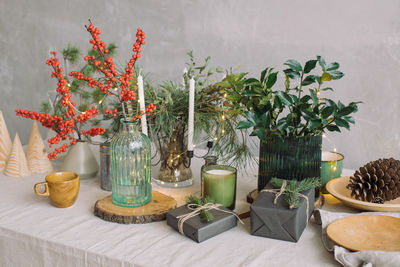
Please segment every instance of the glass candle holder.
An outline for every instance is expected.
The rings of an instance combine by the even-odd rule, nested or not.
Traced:
[[[233,210],[235,207],[236,194],[237,172],[236,168],[224,165],[209,165],[203,167],[201,171],[202,187],[202,196],[212,198],[215,202],[220,204],[227,208]]]
[[[327,193],[326,189],[325,188],[326,183],[335,178],[341,177],[342,170],[343,166],[343,161],[344,157],[342,154],[335,152],[323,151],[322,154],[321,166],[321,170],[322,190],[323,193]]]

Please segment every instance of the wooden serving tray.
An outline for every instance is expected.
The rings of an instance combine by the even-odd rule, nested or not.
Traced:
[[[356,215],[340,219],[330,224],[327,228],[327,234],[329,238],[339,245],[353,251],[371,250],[378,251],[400,251],[400,218],[396,218],[391,216],[379,215]]]
[[[395,212],[400,211],[400,197],[391,201],[387,201],[383,204],[374,203],[363,201],[357,200],[351,197],[351,191],[345,187],[349,184],[350,176],[345,177],[337,178],[330,181],[326,184],[326,188],[328,192],[338,199],[342,201],[346,205],[358,209],[364,210],[375,211]]]
[[[112,203],[112,194],[103,199],[96,202],[94,209],[94,214],[98,217],[104,220],[124,224],[140,224],[147,223],[164,220],[166,212],[169,210],[176,208],[177,204],[176,200],[173,198],[157,191],[152,191],[152,197],[151,202],[143,206],[137,207],[124,207],[118,206]]]

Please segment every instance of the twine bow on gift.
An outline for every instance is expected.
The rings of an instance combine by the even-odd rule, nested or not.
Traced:
[[[279,197],[285,194],[292,193],[298,194],[298,195],[306,200],[306,226],[308,225],[309,207],[309,200],[307,196],[297,191],[291,190],[286,188],[287,184],[287,181],[283,179],[282,184],[280,189],[264,189],[259,192],[266,192],[275,193],[275,197],[273,202],[275,206]],[[294,204],[292,204],[288,207],[291,209],[293,208]]]
[[[222,209],[223,205],[216,203],[207,203],[203,205],[195,204],[188,204],[187,207],[192,211],[189,213],[178,216],[178,229],[180,233],[180,234],[184,235],[183,229],[183,225],[185,221],[189,219],[199,215],[202,210],[208,211],[212,210],[216,210],[230,214],[234,215],[238,220],[241,224],[245,224],[243,222],[238,216],[235,212]]]

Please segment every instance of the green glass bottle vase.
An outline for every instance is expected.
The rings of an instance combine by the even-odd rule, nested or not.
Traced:
[[[138,131],[136,123],[132,121],[121,120],[121,125],[120,132],[114,136],[111,142],[111,168],[112,190],[112,200],[115,205],[127,207],[132,207],[143,206],[151,201],[151,146],[150,139],[145,135]]]
[[[258,182],[258,191],[262,190],[270,180],[272,177],[289,180],[300,180],[311,177],[320,177],[321,167],[321,158],[322,136],[283,137],[277,136],[269,136],[260,143],[259,163]]]

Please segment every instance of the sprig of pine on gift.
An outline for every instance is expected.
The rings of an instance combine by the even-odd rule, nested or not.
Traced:
[[[214,202],[211,197],[200,198],[196,196],[192,195],[190,195],[186,197],[186,203],[187,205],[191,204],[195,204],[201,206],[202,206],[208,203],[214,203]],[[211,222],[213,219],[213,215],[207,210],[201,210],[199,215],[202,222]]]
[[[292,180],[291,182],[286,185],[285,190],[285,194],[284,199],[290,209],[294,208],[298,208],[300,203],[299,200],[300,199],[299,192],[320,186],[321,186],[321,183],[320,178],[316,177],[312,177],[314,178],[308,178],[301,181]],[[281,188],[284,180],[276,178],[272,178],[271,181],[272,185],[277,188]]]
[[[75,109],[76,103],[71,100],[72,95],[69,89],[69,85],[66,78],[62,74],[63,70],[60,66],[59,60],[56,56],[57,52],[51,52],[52,57],[46,61],[46,64],[52,67],[53,71],[51,77],[57,78],[58,84],[56,91],[61,97],[60,101],[63,108],[63,117],[57,115],[53,115],[20,109],[16,110],[16,115],[39,121],[44,126],[55,131],[57,133],[55,137],[49,139],[50,147],[57,144],[62,140],[69,138],[70,142],[64,144],[60,147],[55,149],[48,155],[49,159],[57,159],[57,154],[65,152],[68,145],[73,145],[85,135],[95,136],[104,134],[106,130],[102,127],[94,127],[86,131],[81,129],[77,124],[83,124],[100,113],[95,105],[83,112]],[[78,71],[73,71],[69,73],[70,76],[86,82],[89,87],[94,88],[98,88],[104,94],[104,98],[109,95],[117,97],[122,107],[124,119],[128,120],[124,105],[125,103],[136,99],[136,93],[130,89],[130,81],[133,76],[133,68],[138,58],[140,58],[141,46],[145,44],[145,33],[139,28],[136,35],[137,39],[133,47],[133,55],[123,73],[119,74],[116,70],[112,56],[106,56],[109,52],[104,41],[99,38],[101,31],[93,25],[89,19],[90,25],[85,27],[91,35],[93,39],[89,40],[93,47],[104,59],[103,64],[92,55],[88,55],[83,58],[97,67],[97,71],[105,76],[96,80]],[[145,110],[149,116],[156,108],[151,102]],[[142,118],[143,112],[135,115],[131,114],[129,118],[135,121]],[[115,114],[115,111],[106,109],[104,114]],[[77,134],[78,138],[76,138],[75,133]]]

